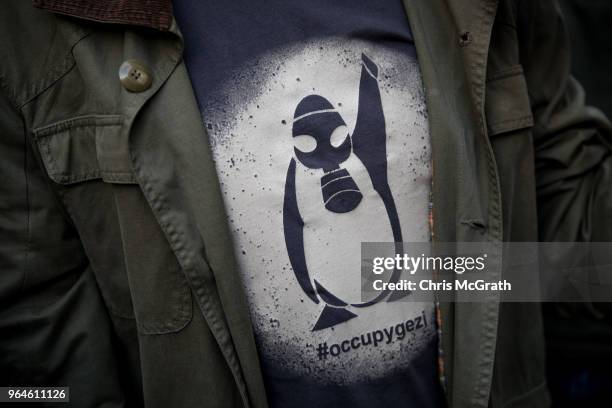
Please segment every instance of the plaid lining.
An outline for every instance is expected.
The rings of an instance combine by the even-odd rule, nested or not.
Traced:
[[[105,1],[93,0],[33,0],[34,6],[52,12],[99,22],[108,23],[135,25],[148,27],[163,31],[170,30],[173,18],[171,0],[109,0]]]
[[[446,394],[447,390],[446,383],[445,366],[444,353],[442,345],[442,318],[440,306],[440,303],[436,295],[435,304],[435,315],[437,327],[438,343],[438,359],[437,364],[439,380],[443,390]],[[428,219],[430,231],[430,242],[433,242],[435,238],[434,233],[434,219],[433,196],[433,175],[432,173],[431,191],[430,189],[429,206]],[[432,161],[432,169],[433,167],[433,159]]]

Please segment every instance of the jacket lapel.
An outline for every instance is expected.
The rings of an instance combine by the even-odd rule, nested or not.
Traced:
[[[498,0],[404,0],[414,37],[425,88],[429,115],[434,171],[432,193],[433,198],[434,242],[485,242],[500,245],[502,234],[501,200],[495,162],[486,131],[484,115],[484,93],[488,44]],[[498,300],[494,297],[486,303],[447,303],[441,305],[442,319],[442,345],[448,400],[451,407],[488,407],[494,359],[498,316]],[[488,266],[489,279],[494,280],[501,274],[500,259],[489,259]]]
[[[174,23],[167,34],[160,33],[155,41],[150,36],[128,30],[125,35],[124,58],[139,60],[153,72],[153,87],[144,93],[123,93],[122,105],[126,118],[125,132],[129,132],[131,159],[136,178],[186,275],[199,306],[234,376],[246,406],[266,407],[266,400],[248,310],[234,259],[232,242],[230,237],[215,168],[202,122],[185,66],[181,63],[182,39]]]

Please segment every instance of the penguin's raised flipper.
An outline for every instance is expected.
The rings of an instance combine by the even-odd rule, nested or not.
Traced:
[[[361,56],[362,58],[362,62],[364,66],[370,72],[368,72],[373,78],[377,79],[378,77],[378,66],[364,53],[363,52]]]
[[[338,308],[326,305],[312,330],[312,331],[316,331],[331,327],[349,320],[357,316],[357,315],[344,308]]]
[[[374,188],[381,197],[387,213],[393,236],[393,240],[396,244],[396,253],[401,254],[402,250],[401,244],[403,237],[398,213],[388,179],[386,144],[387,140],[385,120],[378,80],[379,67],[366,55],[362,53],[362,68],[360,80],[359,98],[357,120],[354,130],[351,136],[354,153],[366,167]],[[388,291],[383,291],[377,298],[369,302],[353,306],[366,307],[377,302],[388,296]],[[387,301],[394,301],[410,294],[406,293],[397,294],[393,292]],[[399,279],[401,274],[399,270],[395,270],[390,278],[389,282],[396,283]]]
[[[305,294],[317,305],[319,301],[309,275],[305,258],[303,234],[304,222],[299,211],[297,202],[295,178],[296,178],[296,163],[295,159],[291,159],[287,173],[286,179],[283,210],[283,228],[285,241],[291,265],[297,280]]]
[[[351,136],[353,152],[362,162],[367,169],[374,186],[387,184],[386,127],[385,119],[377,77],[378,73],[378,66],[364,54],[362,54],[362,66],[359,89],[358,111],[355,126]]]
[[[395,242],[402,242],[401,228],[393,196],[388,181],[387,160],[386,141],[387,143],[386,127],[382,101],[377,78],[378,74],[378,66],[364,54],[362,54],[362,68],[360,80],[358,110],[356,124],[351,137],[354,153],[366,167],[374,188],[381,197],[387,211]]]

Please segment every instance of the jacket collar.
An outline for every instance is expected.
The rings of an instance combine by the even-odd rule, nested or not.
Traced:
[[[105,23],[134,25],[147,27],[163,31],[168,31],[172,25],[173,17],[171,0],[112,0],[108,1],[88,0],[33,0],[34,6],[51,12],[92,21]]]

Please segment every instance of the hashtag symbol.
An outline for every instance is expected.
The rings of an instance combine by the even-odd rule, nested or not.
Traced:
[[[328,347],[326,342],[322,343],[319,343],[317,349],[317,353],[320,360],[324,360],[327,358],[328,352]]]

